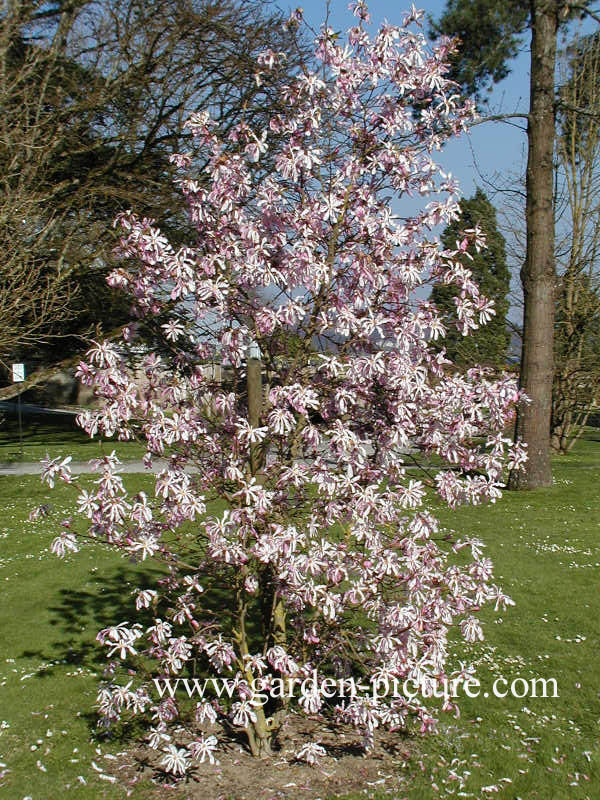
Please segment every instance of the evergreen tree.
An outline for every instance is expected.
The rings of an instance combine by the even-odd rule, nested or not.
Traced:
[[[510,274],[506,263],[504,238],[498,229],[495,209],[484,192],[478,188],[474,196],[460,201],[462,214],[460,219],[450,224],[444,231],[441,238],[445,248],[454,249],[458,240],[462,239],[461,230],[479,225],[486,236],[487,248],[469,257],[463,255],[463,262],[466,268],[470,269],[483,294],[494,301],[495,317],[471,336],[463,336],[456,326],[457,317],[455,299],[458,293],[455,286],[439,284],[432,289],[431,299],[440,310],[447,312],[448,332],[441,344],[446,350],[450,359],[459,365],[467,367],[478,364],[500,367],[506,364],[506,353],[509,342],[509,334],[506,323],[506,316],[509,305],[507,297],[510,284]]]

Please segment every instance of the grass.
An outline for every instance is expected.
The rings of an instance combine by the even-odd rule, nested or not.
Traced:
[[[64,792],[80,798],[123,797],[123,792],[98,778],[90,767],[91,761],[106,766],[105,752],[119,748],[116,742],[110,749],[93,738],[92,714],[102,656],[95,647],[95,633],[117,618],[126,620],[133,610],[129,591],[144,581],[144,571],[98,545],[60,562],[48,550],[59,520],[69,511],[71,498],[65,486],[50,490],[36,476],[14,477],[1,476],[0,481],[0,578],[3,600],[0,610],[2,645],[0,652],[0,759],[10,771],[5,775],[0,795],[12,798],[48,798]],[[52,504],[51,515],[35,523],[26,521],[31,508],[42,503]],[[141,488],[150,486],[151,476],[128,476]]]
[[[596,431],[579,443],[575,452],[554,462],[555,486],[529,493],[508,493],[494,506],[439,512],[444,527],[462,535],[475,534],[485,542],[498,579],[517,604],[504,613],[484,612],[486,641],[468,648],[467,655],[476,665],[482,692],[490,693],[495,678],[555,678],[559,698],[461,698],[461,718],[444,716],[439,733],[412,744],[416,755],[402,767],[407,779],[406,797],[415,800],[443,796],[591,800],[600,796],[600,704],[597,663],[600,640],[600,548],[597,474],[600,470],[600,437]],[[4,590],[0,616],[2,643],[0,659],[0,760],[8,771],[0,780],[0,796],[43,798],[64,794],[82,798],[123,797],[123,790],[101,780],[90,766],[91,759],[110,773],[111,760],[104,757],[127,746],[127,742],[100,742],[93,737],[93,707],[102,655],[93,642],[98,628],[132,617],[130,590],[147,582],[152,567],[135,566],[100,547],[89,548],[61,563],[48,552],[56,523],[70,506],[66,486],[49,491],[34,477],[0,477],[0,581]],[[26,521],[31,506],[42,503],[53,504],[51,516],[33,524]],[[149,488],[152,476],[125,475],[131,488]],[[148,797],[152,791],[147,784],[132,797]],[[466,660],[464,645],[452,657]]]
[[[514,798],[593,799],[600,797],[600,695],[597,674],[598,649],[600,644],[600,510],[598,506],[598,475],[600,471],[600,431],[591,431],[572,454],[554,460],[555,486],[529,493],[506,492],[499,504],[485,508],[464,508],[458,512],[442,511],[438,514],[446,529],[481,538],[487,545],[487,554],[494,561],[496,578],[517,604],[503,613],[483,612],[485,642],[460,649],[460,659],[475,662],[482,695],[486,690],[490,697],[461,698],[461,719],[445,719],[438,735],[423,740],[419,764],[409,763],[405,771],[411,782],[406,797],[418,800],[438,796]],[[497,678],[514,679],[555,678],[559,697],[493,698],[492,685]]]
[[[52,457],[65,457],[71,455],[74,461],[87,461],[92,458],[96,458],[115,450],[122,461],[142,459],[146,449],[138,442],[124,442],[96,437],[92,440],[81,429],[76,426],[74,417],[68,417],[60,421],[48,421],[48,417],[29,416],[23,418],[23,447],[21,451],[17,418],[6,417],[0,426],[0,463],[31,462],[38,462],[48,454]]]

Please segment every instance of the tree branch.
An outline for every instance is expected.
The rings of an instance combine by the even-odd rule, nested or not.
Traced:
[[[80,352],[50,366],[42,368],[31,374],[25,381],[11,384],[5,387],[0,388],[0,401],[8,400],[18,396],[29,389],[33,388],[48,381],[58,373],[64,370],[74,366],[82,359],[84,353]],[[119,326],[106,334],[103,338],[105,340],[110,340],[119,336],[122,332],[124,326]]]
[[[569,10],[577,10],[588,16],[599,24],[600,24],[600,16],[596,13],[588,8],[585,4],[581,3],[569,3]]]
[[[563,108],[571,112],[584,116],[590,117],[596,119],[600,119],[600,106],[595,106],[596,110],[592,110],[580,107],[574,106],[561,100],[557,101],[557,108]]]
[[[505,122],[514,126],[523,131],[526,130],[521,125],[517,125],[508,121],[512,119],[517,118],[529,120],[529,114],[525,113],[510,113],[508,114],[500,114],[490,115],[476,120],[468,124],[469,128],[488,122],[493,122],[498,121]]]

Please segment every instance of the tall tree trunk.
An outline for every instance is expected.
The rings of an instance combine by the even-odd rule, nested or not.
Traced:
[[[531,402],[519,410],[515,435],[528,444],[529,459],[524,470],[510,474],[510,488],[529,489],[552,485],[550,457],[550,427],[552,394],[555,287],[553,185],[553,157],[555,132],[554,87],[559,4],[554,0],[531,0],[532,40],[531,51],[530,104],[528,127],[528,157],[526,181],[526,212],[527,240],[526,259],[521,274],[524,297],[524,315],[520,383]]]

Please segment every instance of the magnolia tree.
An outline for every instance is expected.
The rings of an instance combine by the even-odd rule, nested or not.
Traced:
[[[479,503],[499,498],[504,469],[522,463],[524,452],[504,435],[519,395],[512,377],[494,378],[479,368],[460,375],[431,342],[446,333],[435,308],[418,289],[427,281],[457,284],[458,323],[465,336],[494,313],[464,265],[464,253],[483,244],[478,230],[466,230],[454,250],[444,250],[431,230],[458,218],[458,187],[431,159],[446,139],[460,133],[472,114],[445,76],[451,43],[444,40],[428,51],[415,10],[398,27],[385,24],[370,38],[366,8],[359,2],[346,42],[324,26],[316,40],[315,63],[284,90],[280,112],[263,131],[241,124],[223,134],[206,113],[195,114],[188,123],[207,162],[204,175],[188,175],[189,156],[175,155],[196,236],[190,246],[175,250],[151,221],[128,213],[119,217],[121,262],[109,282],[131,294],[139,322],[124,329],[123,341],[97,344],[78,373],[104,402],[79,418],[87,433],[145,441],[147,467],[159,456],[167,463],[156,475],[153,495],[127,493],[115,455],[94,462],[99,475],[91,489],[78,488],[65,461],[46,461],[45,480],[74,483],[83,522],[68,521],[52,547],[58,555],[77,549],[81,535],[104,541],[138,561],[151,558],[163,564],[163,577],[137,592],[138,621],[118,623],[98,634],[111,661],[99,695],[99,711],[109,725],[126,715],[142,715],[151,725],[148,742],[162,754],[164,769],[180,775],[196,760],[215,759],[215,720],[245,732],[252,754],[268,755],[278,730],[291,712],[335,717],[358,728],[368,750],[378,727],[396,729],[415,723],[424,732],[434,726],[436,703],[419,694],[383,690],[409,680],[431,690],[465,672],[447,674],[448,638],[454,626],[468,642],[483,638],[476,614],[484,604],[511,602],[495,582],[479,540],[444,538],[427,503]],[[202,697],[192,711],[187,696],[158,694],[158,679],[203,677],[227,681],[228,695]],[[162,326],[170,355],[142,354],[142,380],[125,355],[139,328],[171,316]],[[407,469],[414,449],[440,457],[444,466],[427,474]],[[406,219],[393,214],[393,197],[428,198]],[[218,356],[231,364],[231,381],[217,382],[206,365]],[[318,741],[304,744],[297,756],[313,762],[323,750]],[[277,63],[278,53],[265,52],[257,68],[257,80]],[[260,159],[270,149],[275,171],[260,176]],[[368,691],[343,692],[343,685],[353,680]],[[445,696],[442,708],[455,710],[453,698]]]

